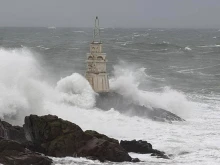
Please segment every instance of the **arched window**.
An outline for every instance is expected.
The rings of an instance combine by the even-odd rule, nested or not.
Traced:
[[[97,59],[98,60],[103,60],[103,57],[102,56],[98,56]]]
[[[89,55],[88,60],[93,60],[93,58],[94,57],[90,56]]]

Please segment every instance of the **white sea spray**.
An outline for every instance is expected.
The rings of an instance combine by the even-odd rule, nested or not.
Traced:
[[[186,122],[165,123],[152,121],[148,119],[132,116],[126,116],[113,109],[105,111],[95,108],[95,94],[88,83],[83,76],[78,73],[74,73],[71,75],[63,78],[53,85],[48,84],[46,79],[42,79],[42,74],[44,73],[35,57],[37,53],[25,48],[19,49],[0,49],[0,118],[10,122],[10,123],[22,125],[25,116],[31,114],[43,115],[48,114],[58,115],[59,117],[77,124],[84,130],[91,129],[120,140],[125,139],[129,140],[136,139],[146,140],[152,144],[154,148],[165,151],[168,154],[172,155],[170,160],[163,160],[148,156],[130,153],[133,157],[138,157],[147,164],[209,164],[216,164],[220,163],[219,154],[220,147],[218,141],[220,141],[219,127],[219,106],[217,98],[213,96],[209,103],[199,102],[195,103],[189,100],[188,95],[180,91],[167,87],[163,87],[161,91],[147,90],[142,90],[140,87],[141,82],[148,84],[149,79],[157,81],[165,81],[147,74],[147,69],[139,66],[126,65],[116,65],[110,80],[111,89],[118,92],[142,105],[164,108],[182,116],[186,116],[194,112],[191,118],[186,118]],[[89,160],[82,158],[53,158],[55,164],[99,164],[99,162]],[[213,108],[215,111],[209,110]]]

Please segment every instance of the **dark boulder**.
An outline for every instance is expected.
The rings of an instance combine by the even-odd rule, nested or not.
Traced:
[[[0,137],[2,137],[6,139],[13,140],[14,140],[21,143],[27,142],[26,141],[24,130],[22,127],[17,126],[13,126],[10,124],[4,121],[1,121],[0,119]]]
[[[45,153],[47,155],[56,157],[73,156],[75,152],[76,153],[78,149],[85,145],[85,144],[88,140],[92,139],[92,136],[85,134],[79,126],[73,123],[61,119],[56,116],[48,115],[40,117],[36,115],[31,115],[26,117],[25,116],[25,120],[24,129],[28,140],[33,143],[33,147],[36,146],[41,146],[38,148],[41,148],[41,152]]]
[[[101,134],[95,131],[91,130],[86,130],[85,133],[90,135],[99,139],[108,140],[106,141],[112,142],[118,144],[119,144],[119,141],[113,138],[111,138],[103,134]]]
[[[39,165],[48,165],[52,164],[52,160],[48,158],[37,153],[35,153],[27,149],[21,144],[15,141],[6,139],[0,138],[0,163],[6,165],[32,165],[30,164]]]
[[[154,153],[151,154],[151,156],[156,156],[157,158],[170,159],[165,153],[161,151],[155,150]]]
[[[152,148],[152,145],[146,141],[139,140],[139,141],[134,140],[130,141],[123,141],[123,139],[120,143],[121,146],[128,152],[132,152],[142,154],[147,154],[151,153],[151,156],[155,156],[159,158],[169,159],[169,157],[165,154],[166,153]]]
[[[153,153],[152,145],[146,141],[139,140],[139,141],[134,140],[130,141],[123,141],[123,139],[120,143],[120,144],[126,151],[130,152],[141,153],[139,154]]]
[[[88,141],[86,145],[81,148],[77,151],[77,156],[84,157],[91,156],[103,162],[106,160],[116,162],[120,162],[129,161],[129,163],[132,159],[128,154],[126,150],[125,150],[118,144],[107,141],[102,139],[94,138],[92,140]]]
[[[37,151],[42,152],[47,155],[57,157],[73,156],[86,157],[90,157],[101,161],[105,161],[105,160],[118,162],[127,161],[131,161],[131,157],[128,155],[127,151],[122,148],[117,141],[104,135],[98,133],[94,131],[83,132],[81,128],[77,125],[73,123],[61,119],[56,116],[48,115],[39,117],[35,115],[31,115],[26,117],[25,116],[25,121],[24,128],[26,135],[27,139],[29,140],[32,145],[28,146],[33,148]]]
[[[185,120],[176,115],[166,110],[159,108],[151,108],[139,105],[135,103],[131,100],[125,98],[121,95],[117,93],[113,92],[109,92],[107,93],[99,93],[96,98],[96,107],[97,107],[103,110],[108,110],[112,108],[126,114],[129,112],[132,115],[138,116],[140,117],[149,118],[156,121],[168,122],[177,121],[183,121]]]
[[[133,162],[139,162],[141,161],[137,158],[134,158],[130,161]]]

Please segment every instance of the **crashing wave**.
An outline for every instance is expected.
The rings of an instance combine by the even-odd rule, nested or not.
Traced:
[[[57,82],[56,90],[57,90],[60,92],[61,96],[61,100],[62,100],[68,103],[84,108],[90,108],[94,107],[95,103],[95,93],[89,83],[84,77],[77,73],[74,73],[70,76],[68,76],[64,78]]]
[[[92,89],[88,82],[84,77],[77,73],[74,73],[58,81],[56,86],[50,86],[47,82],[42,80],[42,72],[37,60],[34,57],[36,53],[26,48],[22,48],[18,49],[0,49],[0,67],[2,68],[0,71],[0,117],[13,124],[23,124],[23,117],[31,114],[44,115],[50,113],[58,115],[72,120],[72,117],[67,114],[72,111],[73,114],[77,112],[77,116],[82,116],[87,117],[80,113],[89,109],[100,115],[95,107],[96,103],[97,95]],[[139,107],[144,106],[148,108],[153,108],[166,109],[173,113],[184,117],[184,113],[190,109],[190,101],[189,103],[183,93],[169,89],[159,92],[148,91],[139,89],[139,85],[143,82],[150,86],[151,82],[148,81],[164,81],[161,79],[155,78],[146,74],[144,68],[136,67],[127,64],[121,65],[114,66],[113,75],[110,80],[110,84],[111,90],[116,92],[127,100],[132,100],[133,103]]]

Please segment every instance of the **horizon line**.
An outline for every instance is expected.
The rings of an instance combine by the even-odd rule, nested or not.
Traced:
[[[216,29],[220,30],[220,26],[219,28],[215,27],[100,27],[100,29]],[[0,28],[49,28],[47,29],[51,28],[51,30],[57,28],[89,28],[93,29],[95,27],[87,26],[89,27],[85,26],[81,26],[83,27],[77,26],[0,26]]]

